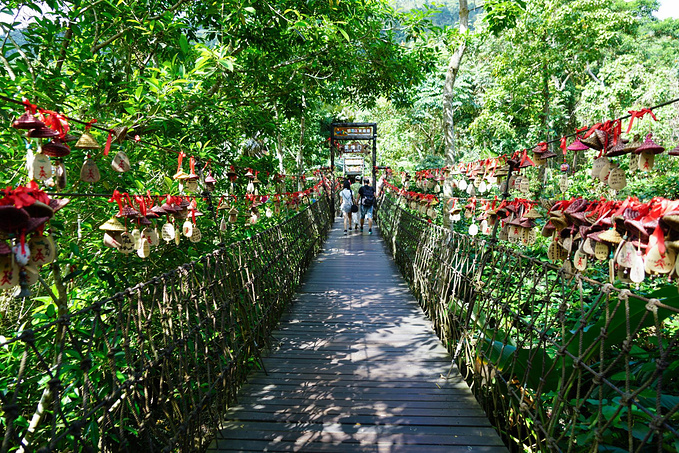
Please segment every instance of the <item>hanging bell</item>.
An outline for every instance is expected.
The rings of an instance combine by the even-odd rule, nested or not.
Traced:
[[[204,181],[206,189],[210,192],[212,192],[215,190],[216,180],[212,175],[213,174],[209,174],[205,179]]]
[[[23,267],[19,272],[19,286],[18,291],[15,292],[14,297],[18,299],[24,299],[29,298],[31,294],[28,281],[28,275],[25,269]]]
[[[24,112],[19,118],[15,119],[12,123],[12,127],[17,129],[21,129],[28,130],[41,128],[46,127],[44,123],[32,114],[28,112]]]
[[[229,223],[236,223],[238,215],[238,210],[234,205],[229,211]]]
[[[57,131],[45,126],[43,126],[38,128],[30,130],[27,135],[30,138],[54,138],[60,135]]]
[[[127,136],[128,128],[127,126],[117,126],[112,129],[113,137],[117,144],[122,144],[126,137]]]
[[[71,151],[69,147],[61,139],[56,138],[51,141],[47,143],[42,145],[42,153],[48,156],[53,157],[63,157],[69,155]]]
[[[88,132],[84,132],[73,147],[78,148],[76,149],[93,150],[100,149],[100,145],[99,145],[94,137]]]

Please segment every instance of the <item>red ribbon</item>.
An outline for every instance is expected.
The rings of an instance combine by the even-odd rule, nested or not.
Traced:
[[[175,173],[179,173],[181,170],[183,158],[187,156],[186,155],[184,152],[180,152],[178,155],[178,165],[177,172]]]
[[[190,159],[190,169],[191,175],[195,175],[195,160],[194,156],[191,156]]]
[[[63,138],[68,132],[70,128],[67,119],[64,115],[49,110],[39,109],[40,113],[47,116],[44,121],[45,125],[49,127],[55,131],[59,133],[60,138]]]
[[[650,114],[652,118],[656,121],[657,121],[657,119],[653,112],[649,109],[646,108],[638,111],[630,110],[629,112],[631,116],[629,124],[626,133],[629,133],[632,128],[634,120],[634,119],[638,118],[640,119],[647,114]]]
[[[26,112],[33,114],[35,114],[36,113],[37,105],[32,104],[28,99],[25,98],[24,97],[22,102],[25,107]]]
[[[111,198],[107,201],[111,202],[115,202],[118,204],[119,208],[119,213],[122,214],[123,204],[123,194],[121,194],[116,188],[113,193]]]
[[[144,196],[134,196],[134,198],[137,203],[139,207],[139,211],[141,215],[141,216],[145,217],[147,214],[147,209],[146,202],[144,198]]]
[[[97,119],[93,119],[86,123],[85,127],[85,131],[88,132],[89,132],[93,124],[97,123]]]
[[[560,140],[560,147],[562,151],[564,158],[564,162],[566,161],[567,149],[566,137],[562,137]]]
[[[104,156],[108,156],[109,154],[110,149],[112,141],[112,135],[114,131],[111,129],[108,134],[107,140],[105,146],[104,152]]]

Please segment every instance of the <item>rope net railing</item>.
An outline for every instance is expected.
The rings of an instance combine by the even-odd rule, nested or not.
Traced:
[[[268,345],[270,332],[293,295],[303,273],[319,250],[333,220],[331,200],[322,196],[305,210],[273,227],[254,236],[215,251],[169,272],[73,313],[27,325],[15,338],[0,338],[0,347],[11,352],[11,360],[0,365],[2,452],[15,451],[199,451],[218,426],[225,409],[235,401],[236,392],[251,368],[257,364],[260,351]]]
[[[379,206],[378,222],[385,241],[401,271],[463,374],[494,425],[513,451],[635,451],[679,451],[679,343],[679,296],[675,286],[664,286],[644,296],[587,278],[579,273],[568,273],[557,267],[483,239],[444,229],[410,213],[400,205],[406,202],[387,193]]]

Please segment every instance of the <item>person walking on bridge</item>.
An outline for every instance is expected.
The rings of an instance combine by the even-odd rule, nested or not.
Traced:
[[[354,178],[354,182],[351,185],[351,190],[356,201],[358,198],[358,193],[361,187],[362,177],[359,175]],[[357,231],[359,227],[359,217],[358,212],[356,215],[352,215],[352,220],[353,230]],[[350,227],[351,230],[351,224]]]
[[[364,178],[364,185],[359,190],[360,219],[360,229],[362,233],[364,229],[364,222],[367,217],[368,220],[368,233],[372,235],[373,213],[373,209],[376,201],[375,194],[375,188],[370,185],[370,178]]]
[[[344,223],[344,234],[347,235],[347,228],[351,228],[352,212],[352,206],[354,203],[354,197],[350,187],[350,182],[348,179],[344,181],[342,190],[340,193],[341,201],[342,199],[341,209],[343,213]]]

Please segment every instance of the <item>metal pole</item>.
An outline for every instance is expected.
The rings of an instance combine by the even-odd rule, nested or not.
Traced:
[[[376,183],[377,161],[376,162],[377,155],[377,127],[376,123],[372,125],[373,133],[372,142],[372,185],[376,190]]]

